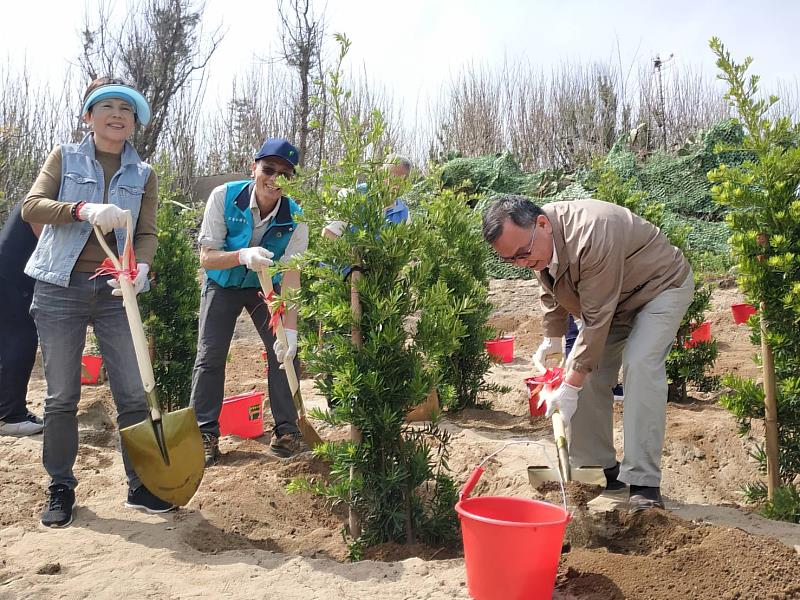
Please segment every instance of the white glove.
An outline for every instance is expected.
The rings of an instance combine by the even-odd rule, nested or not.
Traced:
[[[138,295],[144,288],[148,277],[150,266],[145,263],[137,263],[137,275],[133,282],[134,292]],[[111,294],[115,296],[122,296],[122,292],[119,281],[115,279],[110,279],[107,283],[112,289],[113,287]]]
[[[541,407],[542,403],[545,403],[547,408],[546,413],[547,418],[551,417],[554,412],[558,409],[561,414],[565,427],[568,426],[570,421],[577,409],[578,396],[581,389],[564,382],[559,387],[552,391],[542,390],[540,393],[540,400],[538,406]]]
[[[108,233],[115,228],[123,228],[127,226],[126,212],[113,204],[88,203],[87,201],[80,209],[78,216],[81,220],[86,221],[99,228],[104,235]]]
[[[533,355],[532,360],[535,365],[543,369],[548,367],[548,361],[554,361],[559,362],[563,356],[563,337],[544,337],[542,342]]]
[[[239,250],[239,263],[251,270],[255,270],[259,271],[274,264],[272,260],[274,254],[265,248],[257,246]]]
[[[286,328],[285,331],[288,348],[283,345],[279,339],[275,340],[273,347],[276,357],[282,368],[285,362],[293,360],[297,352],[297,330]]]
[[[344,231],[347,226],[346,222],[338,220],[329,222],[324,228],[323,231],[323,236],[326,231],[338,238],[342,235]]]

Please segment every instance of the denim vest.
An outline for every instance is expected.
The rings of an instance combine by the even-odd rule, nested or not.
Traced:
[[[93,231],[92,225],[84,220],[71,223],[45,225],[34,252],[25,267],[25,273],[35,279],[68,288],[72,271],[82,250]],[[58,200],[69,204],[81,201],[103,204],[105,185],[103,168],[95,158],[95,146],[91,132],[78,144],[65,144],[61,145],[62,169]],[[120,170],[113,176],[108,189],[108,202],[132,212],[132,224],[135,232],[145,185],[151,173],[151,167],[141,159],[131,144],[126,141],[122,152]],[[119,255],[123,251],[126,234],[125,228],[115,228]]]
[[[253,229],[253,219],[250,203],[252,191],[252,180],[230,182],[226,184],[225,205],[224,214],[227,232],[222,251],[234,251],[249,247]],[[290,197],[282,197],[277,213],[267,227],[259,245],[273,253],[273,259],[276,263],[284,254],[293,233],[297,226],[293,216],[302,214],[302,210]],[[260,284],[257,274],[244,266],[240,265],[227,269],[206,270],[208,278],[224,288],[259,288]],[[279,273],[273,276],[273,285],[280,285],[283,273]]]

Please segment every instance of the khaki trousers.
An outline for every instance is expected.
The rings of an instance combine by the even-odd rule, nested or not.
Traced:
[[[618,479],[628,484],[659,487],[661,479],[661,457],[664,439],[668,387],[665,363],[682,319],[693,297],[694,287],[692,272],[681,286],[664,291],[640,309],[633,321],[625,323],[612,322],[606,344],[604,356],[598,369],[589,374],[579,395],[578,408],[572,419],[569,430],[569,450],[571,462],[576,466],[598,465],[607,468],[616,465],[616,456],[613,435],[613,397],[612,388],[616,385],[620,366],[623,370],[624,405],[623,416],[624,452]]]

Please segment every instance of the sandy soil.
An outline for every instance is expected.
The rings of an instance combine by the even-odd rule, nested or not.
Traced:
[[[341,534],[347,514],[307,494],[286,494],[284,485],[295,476],[324,477],[326,466],[306,455],[284,462],[268,454],[269,434],[250,440],[228,437],[221,439],[222,461],[206,473],[201,488],[188,506],[166,516],[149,516],[123,507],[125,487],[108,385],[85,386],[79,413],[81,447],[76,467],[78,507],[74,524],[64,530],[47,530],[37,524],[47,478],[41,466],[41,436],[0,440],[0,598],[264,598],[276,596],[287,599],[358,598],[412,599],[467,598],[465,568],[460,548],[383,546],[372,550],[367,560],[354,564],[346,562],[347,546]],[[800,526],[764,520],[741,504],[741,485],[758,477],[748,451],[753,440],[738,438],[734,419],[714,403],[719,393],[692,393],[689,403],[669,406],[663,487],[668,509],[630,517],[592,488],[570,489],[569,502],[574,517],[567,534],[572,550],[562,555],[554,599],[800,598]],[[529,419],[524,378],[532,374],[529,358],[541,335],[535,283],[499,281],[492,283],[493,325],[515,336],[515,361],[492,368],[491,380],[510,386],[511,392],[493,396],[490,410],[469,410],[443,420],[452,435],[451,458],[454,479],[462,483],[481,460],[510,441],[532,441],[508,446],[490,462],[473,495],[523,495],[559,502],[559,492],[542,488],[535,492],[527,481],[526,466],[555,460],[547,422]],[[714,372],[758,377],[747,328],[733,326],[729,306],[741,298],[736,288],[716,288],[709,318],[721,352]],[[262,352],[249,320],[241,319],[228,362],[227,395],[264,387]],[[37,364],[29,389],[30,406],[40,412],[44,386],[41,369]],[[309,379],[301,384],[308,405],[324,405]],[[314,423],[323,438],[341,437],[345,433]]]

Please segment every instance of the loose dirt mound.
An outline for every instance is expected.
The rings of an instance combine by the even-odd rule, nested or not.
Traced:
[[[800,597],[800,564],[793,550],[775,540],[749,535],[743,531],[689,522],[661,511],[649,511],[632,516],[614,512],[598,517],[595,522],[595,534],[583,548],[578,548],[564,556],[557,585],[560,591],[574,594],[581,598],[636,598],[652,600],[673,600],[677,598],[712,598],[735,599],[763,598],[784,599]]]

